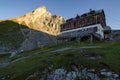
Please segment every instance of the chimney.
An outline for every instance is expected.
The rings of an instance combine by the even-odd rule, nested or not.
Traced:
[[[90,12],[94,10],[90,9],[89,8]]]

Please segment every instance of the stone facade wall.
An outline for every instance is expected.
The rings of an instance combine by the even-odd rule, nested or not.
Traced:
[[[115,40],[120,41],[120,30],[112,30],[111,33],[111,40]]]

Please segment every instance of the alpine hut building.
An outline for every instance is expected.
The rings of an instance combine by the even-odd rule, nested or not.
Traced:
[[[97,11],[90,9],[91,10],[87,13],[85,13],[79,16],[78,14],[75,18],[71,18],[67,20],[66,21],[65,23],[61,24],[60,29],[61,27],[60,33],[58,37],[58,39],[67,40],[77,39],[80,40],[84,37],[86,36],[90,38],[91,38],[90,36],[94,37],[94,38],[102,40],[105,39],[109,39],[110,34],[111,30],[112,29],[108,26],[106,26],[106,22],[104,10],[103,9],[99,10],[95,10]]]

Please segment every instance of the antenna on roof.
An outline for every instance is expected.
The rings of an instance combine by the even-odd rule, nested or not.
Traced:
[[[77,13],[76,18],[79,18],[79,15]]]

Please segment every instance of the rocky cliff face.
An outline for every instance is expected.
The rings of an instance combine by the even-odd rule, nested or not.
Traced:
[[[0,21],[0,28],[2,32],[0,32],[0,53],[15,52],[19,52],[29,50],[36,48],[38,48],[46,45],[55,44],[57,41],[55,37],[55,36],[59,34],[60,30],[60,24],[64,22],[64,20],[61,16],[53,15],[47,11],[45,7],[44,6],[39,8],[38,8],[35,10],[22,16],[15,18],[10,19],[8,20]],[[4,30],[1,29],[5,28],[4,29]]]
[[[57,35],[58,34],[60,30],[59,31],[60,27],[59,27],[62,22],[64,22],[64,20],[61,16],[53,15],[46,10],[46,7],[43,6],[43,7],[38,8],[35,10],[25,15],[14,19],[16,21],[20,23],[18,24],[24,24],[28,26],[29,28],[40,31],[53,35]]]

